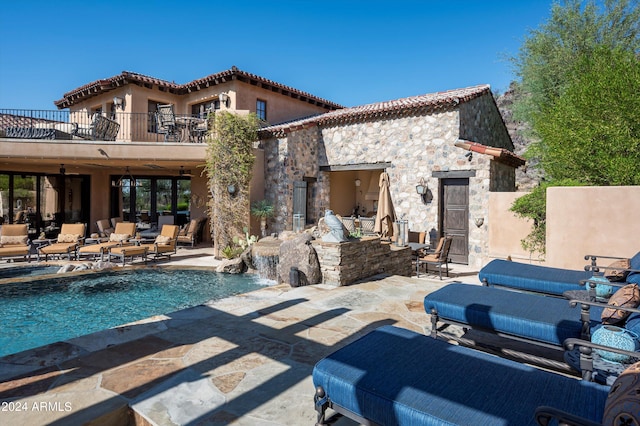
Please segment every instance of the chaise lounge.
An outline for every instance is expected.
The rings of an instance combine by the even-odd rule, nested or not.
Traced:
[[[562,350],[565,340],[570,338],[581,339],[589,341],[593,332],[603,324],[603,317],[609,324],[625,320],[630,312],[640,312],[637,308],[640,301],[640,294],[637,287],[627,286],[634,296],[624,305],[611,301],[612,305],[588,301],[569,300],[475,285],[454,283],[446,286],[425,296],[424,305],[426,312],[430,314],[432,326],[431,336],[436,339],[440,333],[437,324],[456,325],[466,329],[473,329],[546,348]],[[566,368],[565,364],[531,354],[512,351],[512,355],[542,364],[562,369]],[[464,340],[446,333],[447,337],[464,342]],[[620,297],[627,298],[627,292],[620,290]],[[614,294],[613,299],[619,298]]]
[[[633,399],[638,385],[639,366],[620,377],[612,387],[564,376],[465,347],[446,343],[408,330],[391,326],[384,326],[347,345],[318,362],[313,369],[313,381],[316,391],[314,400],[318,416],[317,425],[329,424],[333,419],[325,418],[329,408],[362,424],[373,425],[521,425],[550,424],[550,419],[561,419],[569,424],[598,425],[611,424],[617,415],[616,424],[632,424],[640,418],[637,406],[619,401],[624,398]]]
[[[72,257],[77,257],[77,251],[79,247],[84,244],[85,232],[86,228],[85,224],[62,224],[60,232],[55,242],[38,248],[38,258],[43,254],[46,262],[48,260],[48,256],[59,256],[66,255],[71,261]]]
[[[6,224],[1,226],[0,247],[0,258],[10,258],[22,256],[30,262],[31,259],[30,254],[31,247],[28,235],[28,224]]]
[[[136,224],[128,222],[121,222],[117,223],[114,231],[109,234],[109,241],[83,246],[78,249],[78,257],[85,256],[100,257],[100,261],[104,259],[104,255],[108,253],[110,248],[114,247],[123,246],[128,243],[129,239],[134,236],[136,229]]]
[[[562,296],[565,291],[579,290],[580,282],[591,278],[596,270],[602,272],[606,276],[614,270],[619,268],[608,266],[597,265],[597,259],[624,260],[623,258],[587,255],[584,260],[591,260],[591,264],[584,268],[587,270],[572,270],[535,265],[496,259],[490,262],[479,271],[479,278],[485,286],[505,287],[525,291],[535,292],[558,296]],[[621,269],[640,270],[640,251],[628,261],[629,266]],[[622,280],[631,283],[640,283],[640,274],[630,273],[628,277],[624,275]]]

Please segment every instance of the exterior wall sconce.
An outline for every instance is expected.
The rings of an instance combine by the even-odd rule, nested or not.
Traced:
[[[481,227],[482,226],[484,222],[484,218],[482,217],[478,217],[474,219],[474,222],[477,227]]]
[[[420,182],[416,187],[416,192],[421,196],[423,204],[427,204],[432,200],[432,196],[430,191],[427,186],[424,180],[424,178],[421,178]]]
[[[231,184],[227,186],[227,191],[232,197],[237,191],[237,189],[235,185],[233,184]]]
[[[117,109],[124,110],[124,99],[116,96],[116,97],[113,98],[113,103],[116,108]]]
[[[225,106],[225,108],[228,108],[229,106],[229,96],[227,93],[223,92],[219,94],[219,98],[220,104]]]
[[[355,179],[355,181],[354,182],[356,187],[360,187],[361,184],[361,180],[359,179]]]

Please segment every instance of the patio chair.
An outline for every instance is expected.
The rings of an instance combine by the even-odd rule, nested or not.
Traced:
[[[23,256],[29,263],[31,259],[31,245],[28,236],[28,224],[5,224],[0,227],[0,258],[11,258],[19,256]]]
[[[361,231],[363,236],[375,236],[379,235],[375,232],[375,217],[359,217],[359,222]]]
[[[83,139],[90,140],[94,140],[115,141],[117,135],[120,127],[119,123],[106,117],[99,113],[95,113],[91,125],[85,125],[79,124],[73,135]]]
[[[62,224],[60,232],[55,242],[38,248],[38,258],[43,254],[46,262],[49,256],[59,256],[66,255],[71,260],[73,253],[73,257],[77,257],[77,251],[80,246],[84,244],[86,228],[86,224]]]
[[[115,228],[116,224],[123,221],[121,217],[114,217],[110,219],[112,227]]]
[[[431,315],[431,337],[436,338],[441,334],[447,338],[469,344],[465,339],[443,331],[451,324],[467,329],[472,329],[540,347],[555,350],[562,350],[564,341],[570,338],[590,340],[592,333],[603,324],[603,317],[608,324],[616,322],[623,324],[630,312],[640,312],[637,308],[640,301],[640,290],[631,289],[637,295],[628,300],[624,294],[624,304],[615,294],[609,304],[585,300],[570,300],[536,294],[470,284],[453,283],[439,289],[424,297],[424,307],[426,312]],[[534,354],[521,352],[514,350],[509,354],[555,368],[565,369],[566,365]],[[611,313],[615,313],[620,318],[610,318]],[[444,323],[444,327],[438,327],[438,322]],[[481,341],[472,343],[482,346]]]
[[[109,237],[112,232],[114,231],[114,227],[110,225],[110,220],[108,219],[103,219],[96,221],[96,228],[97,226],[99,236],[103,238],[105,237]]]
[[[352,216],[348,217],[341,217],[341,220],[345,227],[348,231],[351,234],[356,233],[356,229],[355,222],[356,218]]]
[[[177,243],[182,244],[188,244],[192,247],[199,243],[199,242],[202,237],[202,229],[206,221],[206,217],[202,217],[204,218],[192,219],[183,229],[179,231],[177,238]]]
[[[392,326],[383,326],[345,346],[319,361],[313,368],[312,377],[316,390],[314,400],[318,416],[316,425],[333,424],[335,419],[326,417],[328,408],[361,424],[380,425],[426,424],[435,425],[514,425],[557,424],[550,419],[560,419],[560,424],[585,425],[614,424],[610,416],[619,415],[617,424],[634,424],[640,420],[636,405],[626,402],[633,398],[639,371],[633,367],[611,387],[558,374],[461,346],[430,338],[410,330]]]
[[[148,244],[141,244],[135,248],[137,248],[145,250],[145,261],[147,255],[153,255],[153,260],[155,260],[162,256],[165,256],[169,257],[177,252],[176,245],[177,237],[179,229],[178,225],[163,225],[161,232],[155,239],[154,243]],[[127,252],[134,253],[130,247],[113,247],[109,249],[109,257],[113,256],[122,257]]]
[[[613,269],[620,269],[610,266],[598,265],[598,259],[608,261],[625,259],[616,257],[587,255],[584,260],[591,260],[591,264],[586,266],[584,270],[573,270],[534,265],[498,259],[493,260],[481,269],[479,273],[479,278],[485,286],[505,287],[518,290],[536,292],[550,295],[561,296],[566,292],[580,290],[580,282],[591,278],[595,272],[602,272],[606,277]],[[624,270],[631,272],[621,275],[623,281],[630,283],[640,283],[640,274],[629,270],[640,270],[640,251],[629,260],[629,268]]]
[[[170,141],[175,142],[179,142],[181,139],[181,130],[177,123],[173,105],[169,104],[170,105],[158,105],[158,109],[156,115],[157,118],[158,132],[164,135],[164,141],[166,142]]]
[[[109,241],[101,243],[87,245],[81,246],[78,250],[78,259],[82,256],[91,256],[95,258],[99,256],[101,261],[104,259],[104,255],[108,253],[110,248],[119,246],[130,245],[129,240],[135,235],[136,229],[136,223],[120,222],[117,223],[114,231],[109,236]]]
[[[448,263],[450,262],[449,253],[453,238],[449,236],[441,238],[434,252],[427,253],[426,255],[417,257],[416,264],[416,277],[419,277],[420,267],[421,265],[425,265],[425,273],[428,273],[428,265],[433,265],[438,268],[440,281],[442,278],[442,266],[446,266],[446,276],[449,277]]]

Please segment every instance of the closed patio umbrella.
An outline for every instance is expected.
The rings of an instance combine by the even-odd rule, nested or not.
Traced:
[[[380,176],[379,183],[380,190],[379,194],[377,214],[376,214],[374,230],[384,238],[391,238],[393,235],[393,223],[395,222],[396,218],[389,187],[389,177],[386,172],[382,172]]]

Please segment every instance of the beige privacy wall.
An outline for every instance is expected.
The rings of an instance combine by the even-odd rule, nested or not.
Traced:
[[[640,251],[640,186],[629,186],[625,187],[552,187],[547,190],[547,214],[546,255],[542,263],[536,254],[531,255],[522,248],[520,242],[530,231],[531,221],[518,218],[508,210],[514,200],[525,194],[521,192],[511,193],[491,193],[490,197],[487,256],[483,264],[487,263],[493,259],[510,257],[515,261],[527,263],[541,263],[548,266],[571,269],[581,269],[587,264],[583,257],[587,254],[611,256],[630,257]],[[602,264],[606,264],[610,261],[605,260]]]
[[[640,251],[640,221],[638,217],[640,213],[640,186],[627,186],[623,187],[555,187],[547,189],[547,231],[546,235],[547,247],[546,264],[556,267],[578,269],[585,266],[584,255],[589,254],[630,257]]]
[[[532,224],[531,220],[519,218],[509,210],[514,200],[526,194],[525,192],[491,192],[489,195],[489,209],[488,240],[487,257],[483,263],[483,265],[494,259],[505,259],[510,256],[513,261],[528,263],[540,264],[540,260],[538,255],[529,253],[522,248],[521,240],[529,234]]]

